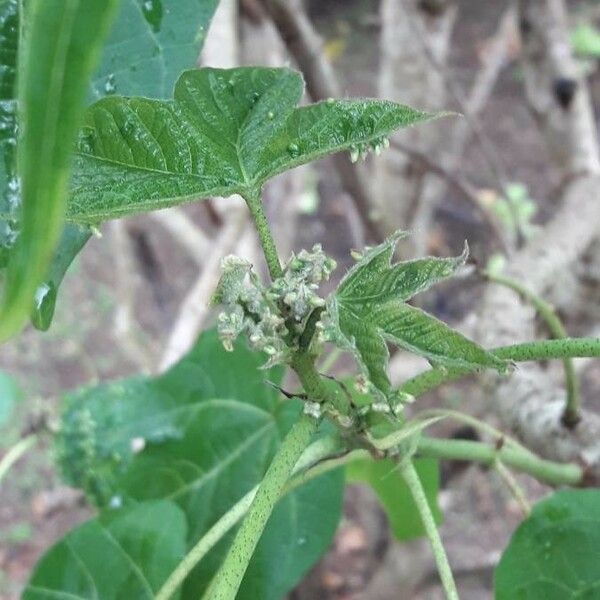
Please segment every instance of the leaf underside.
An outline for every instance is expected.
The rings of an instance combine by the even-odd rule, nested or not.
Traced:
[[[367,251],[355,266],[346,274],[335,293],[328,301],[328,310],[332,324],[330,335],[333,341],[354,353],[365,374],[378,391],[386,397],[390,396],[391,386],[386,370],[389,359],[388,343],[423,357],[436,365],[472,369],[489,367],[504,370],[504,362],[434,317],[406,303],[410,298],[441,280],[452,276],[466,261],[467,247],[461,256],[453,258],[440,258],[430,257],[391,264],[396,243],[406,233],[398,232],[383,243]]]

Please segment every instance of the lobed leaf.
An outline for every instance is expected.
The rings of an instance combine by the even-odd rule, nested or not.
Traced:
[[[81,222],[92,222],[165,207],[212,195],[255,194],[266,180],[283,171],[341,150],[348,150],[356,144],[373,143],[395,130],[429,119],[433,116],[392,102],[376,100],[330,100],[296,109],[304,88],[300,73],[282,68],[243,67],[234,69],[206,68],[184,72],[176,83],[173,101],[155,101],[142,98],[104,98],[89,109],[80,137],[68,214],[69,219]]]
[[[598,568],[598,557],[600,553],[600,491],[596,489],[582,490],[564,490],[556,492],[535,505],[531,513],[516,530],[503,554],[494,574],[495,600],[536,600],[543,597],[548,600],[589,599],[597,598],[600,590],[600,572]]]
[[[472,368],[492,367],[500,370],[504,368],[504,362],[434,317],[405,303],[410,298],[441,280],[450,276],[466,261],[467,247],[461,256],[454,258],[438,258],[432,257],[391,264],[396,242],[407,234],[399,232],[375,248],[368,250],[355,266],[346,274],[335,293],[328,299],[328,311],[331,323],[329,334],[333,341],[354,352],[360,364],[375,388],[387,397],[391,392],[391,385],[386,370],[389,357],[387,343],[391,343],[403,349],[427,358],[431,362],[447,368]]]
[[[156,593],[185,554],[186,522],[183,511],[172,502],[159,501],[144,503],[130,508],[107,512],[75,528],[47,551],[38,563],[22,596],[22,600],[67,600],[77,598],[112,600],[121,600],[128,598],[139,600],[153,600]],[[172,597],[177,600],[181,597],[177,594]]]

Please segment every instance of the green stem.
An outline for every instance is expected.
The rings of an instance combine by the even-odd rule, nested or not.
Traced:
[[[580,485],[584,477],[584,471],[578,464],[563,464],[545,460],[538,457],[528,451],[523,451],[514,447],[504,446],[499,449],[488,445],[484,443],[464,440],[452,440],[421,437],[418,443],[417,452],[419,456],[431,458],[460,460],[476,462],[491,466],[497,460],[514,469],[528,474],[543,482],[553,485]]]
[[[545,322],[551,335],[555,339],[563,339],[567,337],[567,332],[562,322],[551,305],[526,287],[514,280],[500,275],[496,275],[486,272],[486,276],[489,280],[513,290],[532,305]],[[562,422],[569,427],[574,427],[580,420],[579,410],[578,383],[572,359],[567,357],[562,359],[565,373],[566,403]]]
[[[448,600],[459,600],[458,592],[456,586],[449,562],[444,548],[432,513],[419,477],[411,460],[407,459],[400,462],[400,471],[410,491],[418,510],[427,536],[430,542],[437,566],[440,577]]]
[[[271,278],[276,279],[283,275],[283,271],[278,256],[277,249],[268,224],[264,211],[261,199],[259,193],[248,193],[244,198],[250,211],[266,261]]]
[[[244,520],[211,586],[204,596],[205,600],[234,600],[252,555],[275,505],[292,473],[293,469],[317,429],[318,421],[307,415],[303,415],[294,425],[283,441],[258,488],[256,495]]]
[[[245,495],[224,514],[204,535],[192,548],[167,579],[157,594],[154,600],[167,600],[172,597],[189,574],[202,559],[244,516],[252,504],[259,486],[257,485]],[[314,467],[308,469],[288,482],[284,490],[284,494],[324,472],[321,465],[327,465],[328,461],[320,462],[332,454],[341,450],[340,443],[337,437],[330,436],[320,439],[312,444],[305,450],[292,471],[296,473],[318,462],[319,470]],[[338,464],[332,464],[327,470],[335,469]]]
[[[16,462],[37,442],[37,435],[33,434],[21,439],[9,449],[0,462],[0,483],[15,462]]]
[[[600,338],[564,338],[566,339],[537,341],[500,347],[490,350],[491,353],[502,359],[519,362],[584,357],[600,357]],[[433,368],[406,381],[399,389],[402,392],[416,397],[437,387],[442,384],[477,372],[473,369],[455,368]]]

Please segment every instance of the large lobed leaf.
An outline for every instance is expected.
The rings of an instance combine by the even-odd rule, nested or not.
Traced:
[[[167,373],[155,379],[136,378],[101,386],[70,395],[66,400],[57,445],[60,464],[69,482],[84,488],[101,507],[141,503],[162,499],[174,501],[184,510],[188,523],[188,547],[194,543],[236,502],[259,482],[283,437],[297,417],[301,407],[299,402],[281,400],[275,390],[265,381],[280,382],[282,369],[258,370],[265,358],[238,345],[233,353],[225,352],[214,331],[202,335],[194,349]],[[247,572],[238,598],[276,600],[287,592],[324,551],[331,539],[340,517],[343,473],[337,472],[322,476],[287,495],[278,503]],[[183,598],[196,598],[207,585],[223,557],[231,538],[227,536],[199,565],[185,584]]]
[[[155,101],[142,98],[111,97],[99,101],[89,110],[80,138],[68,214],[69,219],[82,222],[91,222],[164,207],[213,195],[256,194],[264,181],[283,171],[338,151],[349,149],[357,144],[374,143],[395,130],[428,119],[433,116],[392,102],[377,100],[332,100],[297,108],[303,89],[301,74],[284,68],[243,67],[234,69],[206,68],[184,72],[176,83],[173,101]]]
[[[75,599],[122,600],[126,599],[153,600],[156,593],[185,554],[186,522],[183,512],[176,504],[166,501],[150,502],[127,509],[108,512],[75,528],[45,554],[37,565],[22,596],[22,600],[71,600]],[[178,600],[181,595],[175,594],[173,600]]]
[[[440,258],[430,257],[391,264],[396,242],[407,234],[399,232],[379,245],[369,250],[344,277],[335,293],[328,299],[328,311],[331,321],[329,334],[336,343],[353,351],[368,378],[379,392],[389,398],[391,386],[386,370],[389,357],[387,342],[424,357],[433,363],[446,367],[476,368],[489,367],[503,370],[504,362],[434,317],[406,303],[410,298],[439,281],[452,275],[466,260],[467,250],[457,258]]]
[[[494,575],[495,600],[566,600],[570,599],[591,600],[600,597],[600,490],[585,490],[565,490],[556,492],[536,505],[529,516],[516,530],[502,556]]]

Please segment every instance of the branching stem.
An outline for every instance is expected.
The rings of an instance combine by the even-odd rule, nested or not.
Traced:
[[[542,298],[514,279],[486,272],[486,277],[491,281],[504,286],[514,291],[533,306],[544,321],[553,339],[563,339],[567,337],[566,329],[552,306]],[[565,375],[566,403],[563,415],[563,423],[569,427],[574,427],[580,420],[579,410],[578,385],[577,377],[571,357],[564,357],[563,362]]]
[[[284,439],[260,484],[246,516],[232,543],[226,556],[211,585],[204,596],[205,600],[235,600],[241,582],[250,560],[274,507],[291,475],[295,465],[308,445],[317,428],[318,422],[311,416],[303,415],[294,425]]]
[[[507,346],[498,347],[490,351],[500,358],[517,362],[583,357],[600,357],[600,338],[564,338],[566,339],[536,341]],[[442,384],[475,373],[473,369],[457,368],[433,368],[418,375],[408,380],[400,387],[400,391],[414,396],[418,396],[437,387]]]

